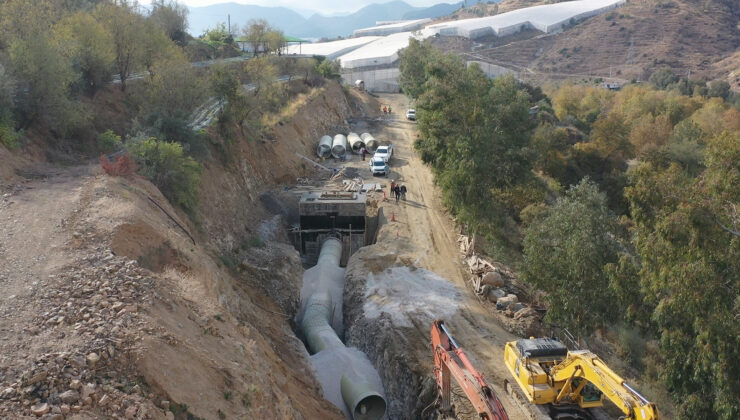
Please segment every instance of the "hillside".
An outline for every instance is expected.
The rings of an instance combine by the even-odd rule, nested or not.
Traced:
[[[243,27],[251,19],[265,19],[274,26],[282,30],[288,35],[309,38],[329,38],[350,36],[355,29],[374,26],[377,21],[428,18],[434,18],[447,15],[461,7],[459,2],[454,4],[442,3],[429,7],[414,7],[402,1],[392,1],[387,3],[377,4],[371,4],[351,14],[339,16],[324,16],[316,13],[307,19],[292,10],[282,7],[267,7],[229,3],[225,3],[202,7],[191,7],[189,17],[189,32],[196,36],[201,34],[206,29],[211,28],[220,22],[225,22],[230,13],[232,23]]]
[[[559,34],[534,36],[529,39],[496,46],[506,40],[480,39],[484,46],[477,54],[497,63],[526,67],[543,73],[591,74],[604,77],[610,74],[616,77],[645,80],[656,69],[668,67],[678,74],[687,75],[690,70],[692,78],[706,77],[711,78],[726,77],[739,65],[740,29],[737,24],[740,13],[740,3],[722,0],[703,1],[697,0],[648,0],[639,2],[632,1],[610,13],[589,19]],[[506,1],[501,4],[500,11],[535,5],[543,2],[521,1]],[[739,81],[732,79],[736,86]]]

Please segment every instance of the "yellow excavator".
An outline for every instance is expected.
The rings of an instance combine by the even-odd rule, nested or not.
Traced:
[[[531,403],[538,405],[549,404],[555,411],[559,407],[578,407],[585,413],[584,409],[603,406],[604,396],[616,405],[625,415],[619,419],[632,420],[657,420],[658,415],[656,406],[627,384],[625,380],[615,373],[595,354],[587,350],[568,351],[567,347],[557,340],[549,338],[533,338],[507,342],[505,349],[505,363],[522,392]],[[508,392],[514,391],[507,379],[504,385]]]

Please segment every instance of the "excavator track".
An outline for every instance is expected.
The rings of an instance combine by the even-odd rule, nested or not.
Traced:
[[[548,408],[551,419],[556,420],[595,420],[593,416],[586,410],[579,408],[581,407],[569,405],[565,406],[554,406],[550,405]]]

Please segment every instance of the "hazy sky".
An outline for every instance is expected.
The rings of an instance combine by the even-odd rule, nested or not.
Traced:
[[[292,9],[317,11],[323,14],[330,14],[346,12],[353,12],[369,4],[376,3],[385,3],[391,0],[179,0],[179,2],[195,7],[228,2],[266,6],[284,6]],[[414,6],[428,6],[440,3],[456,3],[461,0],[404,0],[405,2]],[[150,0],[140,0],[139,3],[143,5],[149,4]]]

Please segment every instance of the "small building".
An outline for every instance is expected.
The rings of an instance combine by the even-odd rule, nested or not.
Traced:
[[[330,191],[316,191],[304,193],[299,202],[299,212],[300,228],[299,233],[300,251],[306,263],[315,263],[319,253],[321,245],[327,237],[340,237],[343,244],[342,264],[345,264],[349,256],[367,243],[366,232],[367,217],[366,212],[367,195],[362,192]]]

